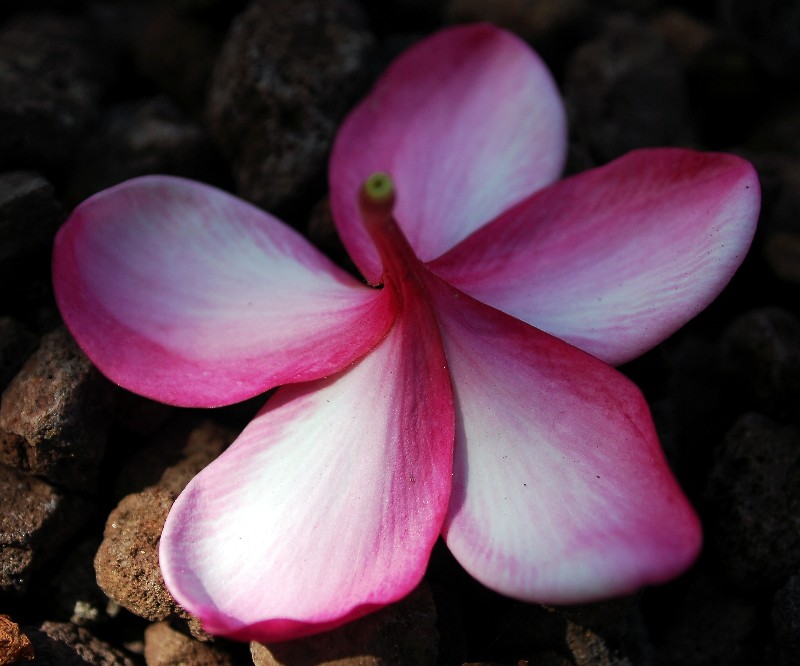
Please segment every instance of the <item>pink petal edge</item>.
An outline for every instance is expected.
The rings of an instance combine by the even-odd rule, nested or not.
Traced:
[[[666,338],[710,304],[724,288],[745,257],[755,232],[760,202],[759,182],[752,165],[737,156],[667,148],[637,150],[607,165],[558,182],[516,206],[429,265],[435,273],[477,299],[548,332],[614,365],[634,359]]]
[[[384,334],[394,318],[397,306],[390,291],[367,288],[330,262],[297,233],[263,211],[218,189],[175,177],[153,176],[131,180],[98,194],[81,204],[61,229],[55,243],[53,266],[55,295],[64,320],[81,347],[104,374],[127,389],[169,404],[210,407],[238,402],[280,384],[314,379],[339,370],[369,350]]]
[[[179,497],[167,519],[160,546],[161,567],[166,584],[180,605],[199,618],[207,631],[239,640],[282,641],[324,631],[358,618],[411,592],[423,577],[432,548],[440,532],[450,492],[454,422],[451,387],[435,321],[427,303],[405,290],[404,309],[388,334],[371,353],[335,377],[280,389],[229,450],[196,477]]]
[[[434,278],[429,281],[455,390],[457,422],[453,490],[443,535],[454,556],[474,578],[500,593],[526,601],[558,604],[586,602],[629,593],[645,585],[663,582],[683,572],[694,561],[702,541],[698,519],[671,474],[661,451],[646,403],[637,388],[621,374],[586,353],[475,300]]]
[[[350,114],[337,134],[329,169],[332,211],[341,236],[353,260],[370,283],[378,284],[381,274],[380,258],[361,222],[356,197],[363,182],[374,171],[391,173],[399,195],[394,215],[420,260],[432,260],[513,204],[556,179],[563,168],[566,152],[566,123],[563,105],[554,81],[543,62],[522,40],[507,32],[487,24],[457,26],[445,29],[409,48],[391,64],[370,93]]]

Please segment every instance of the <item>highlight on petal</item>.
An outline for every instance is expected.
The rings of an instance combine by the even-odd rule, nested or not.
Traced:
[[[324,631],[354,619],[408,594],[421,579],[446,513],[451,481],[454,428],[452,392],[436,324],[428,305],[405,294],[403,314],[377,347],[354,365],[332,378],[281,388],[228,451],[197,476],[178,499],[167,520],[160,547],[161,568],[168,587],[180,605],[199,618],[207,631],[240,640],[281,641]]]
[[[411,47],[392,63],[369,94],[342,125],[335,143],[329,169],[332,208],[338,229],[350,254],[366,278],[375,285],[381,280],[380,259],[361,223],[356,202],[359,189],[371,173],[389,172],[399,190],[394,215],[420,259],[432,260],[510,206],[559,177],[566,156],[566,126],[564,109],[555,83],[542,61],[522,40],[493,26],[481,24],[447,28]]]
[[[389,290],[368,289],[329,261],[297,233],[258,208],[209,186],[173,177],[151,176],[129,181],[98,194],[80,205],[61,229],[55,243],[53,269],[55,293],[62,316],[81,347],[105,375],[126,388],[159,401],[186,406],[216,406],[246,399],[281,383],[311,380],[337,371],[368,351],[384,335],[395,315],[396,305]]]
[[[751,164],[735,156],[678,149],[646,149],[632,152],[605,166],[562,180],[507,212],[430,265],[432,271],[472,296],[560,338],[612,364],[627,362],[656,345],[705,308],[722,291],[745,256],[754,235],[760,200],[759,182]]]
[[[432,277],[431,288],[456,396],[456,441],[453,490],[443,534],[452,553],[470,574],[487,586],[513,598],[542,603],[579,603],[629,593],[644,585],[666,581],[685,570],[697,555],[701,538],[698,520],[667,467],[646,404],[637,388],[618,372],[593,357],[545,333],[475,300]]]

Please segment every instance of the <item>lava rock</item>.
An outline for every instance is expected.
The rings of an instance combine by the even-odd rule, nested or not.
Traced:
[[[571,120],[571,128],[577,141],[585,144],[598,162],[607,162],[635,148],[646,146],[683,145],[692,141],[688,129],[685,86],[679,60],[673,51],[644,23],[625,16],[614,16],[608,19],[605,29],[600,37],[584,44],[572,56],[566,66],[565,97]]]
[[[26,628],[26,632],[30,638],[35,655],[35,664],[43,666],[135,666],[134,661],[122,652],[97,638],[85,629],[67,623],[45,622],[37,628]]]
[[[0,615],[0,664],[4,665],[17,663],[22,660],[30,660],[34,659],[34,655],[30,640],[20,629],[20,627],[7,615]]]
[[[96,486],[101,461],[105,448],[110,418],[111,386],[79,349],[64,327],[44,336],[38,349],[26,363],[5,391],[0,404],[0,462],[40,476],[62,487],[82,492],[91,492]]]
[[[232,656],[217,646],[203,643],[175,630],[167,622],[161,622],[150,625],[145,631],[144,655],[147,666],[233,666],[236,662]]]
[[[158,557],[158,546],[164,523],[175,498],[172,493],[157,487],[150,487],[139,493],[126,496],[110,514],[105,527],[103,542],[98,550],[94,561],[97,583],[106,595],[133,613],[151,621],[161,621],[177,613],[177,606],[167,590],[160,571]]]
[[[772,618],[781,666],[800,666],[800,573],[795,573],[788,581],[785,586],[778,591],[774,598],[772,610]]]
[[[759,414],[748,414],[741,417],[728,433],[718,451],[706,491],[708,506],[708,537],[731,580],[746,590],[775,589],[800,567],[800,427],[776,423]]]
[[[707,24],[681,9],[672,8],[662,11],[649,22],[651,27],[678,56],[684,68],[690,68],[694,66],[698,57],[703,51],[711,43],[715,36],[714,30]]]
[[[109,79],[109,60],[95,42],[90,27],[79,19],[42,13],[18,16],[6,23],[0,31],[0,124],[3,128],[0,138],[0,168],[64,168],[79,140],[90,127],[97,114],[97,105]]]
[[[0,497],[4,498],[0,517],[0,592],[23,593],[27,588],[33,575],[42,563],[53,557],[66,540],[80,529],[88,514],[88,506],[81,500],[59,492],[46,482],[0,464]]]
[[[322,666],[326,664],[341,666],[392,666],[396,664],[433,665],[437,663],[438,645],[438,633],[436,627],[436,611],[432,595],[427,585],[423,582],[417,589],[404,599],[367,616],[334,630],[306,638],[268,645],[257,643],[250,644],[254,666]]]
[[[745,409],[761,412],[777,418],[797,418],[797,407],[800,403],[800,320],[792,314],[779,308],[763,308],[746,313],[734,321],[726,331],[722,340],[722,349],[725,369],[735,384],[736,394],[742,401]]]
[[[198,123],[192,120],[173,102],[164,95],[153,98],[114,106],[109,109],[93,136],[79,150],[69,187],[69,198],[77,203],[98,191],[128,179],[147,174],[168,174],[212,182],[223,172],[217,153],[205,129]]]
[[[0,317],[0,391],[4,390],[10,381],[14,377],[31,354],[38,347],[38,338],[21,323],[10,317]]]
[[[323,190],[326,161],[338,123],[366,84],[368,60],[375,44],[359,4],[353,0],[255,0],[233,23],[215,66],[207,109],[208,124],[223,153],[231,160],[238,191],[246,198],[270,210],[291,204],[302,204],[310,209],[309,196],[313,189]]]

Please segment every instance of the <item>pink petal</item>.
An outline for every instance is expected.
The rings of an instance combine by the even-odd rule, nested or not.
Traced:
[[[430,283],[456,395],[457,424],[453,492],[443,533],[450,550],[470,574],[489,587],[515,598],[543,603],[577,603],[629,593],[643,585],[664,581],[682,572],[696,558],[701,538],[697,518],[671,475],[657,441],[648,408],[637,388],[618,372],[584,352],[466,296],[440,281]]]
[[[377,284],[382,276],[379,256],[362,225],[357,206],[357,193],[368,175],[379,170],[391,174],[399,193],[394,215],[421,260],[432,260],[516,202],[554,180],[561,173],[566,151],[565,114],[558,91],[546,67],[522,40],[491,25],[469,25],[446,29],[410,48],[391,65],[364,101],[351,113],[338,133],[330,165],[331,203],[339,231],[355,263],[370,282]]]
[[[744,258],[754,234],[760,199],[758,179],[751,165],[736,156],[675,149],[652,149],[632,152],[606,166],[566,179],[535,195],[479,231],[430,266],[434,272],[476,298],[540,328],[612,364],[623,363],[652,348],[705,308],[724,288]]]
[[[419,583],[444,519],[451,483],[454,424],[452,393],[435,320],[426,303],[404,294],[404,312],[381,343],[355,365],[333,378],[281,388],[230,449],[190,483],[169,514],[161,542],[161,565],[165,581],[178,602],[201,621],[207,631],[241,640],[280,641],[323,631],[345,623],[408,594]]]
[[[61,230],[55,244],[53,273],[56,297],[66,323],[85,352],[108,377],[128,389],[163,402],[188,406],[214,406],[239,401],[279,384],[317,378],[335,372],[367,352],[388,329],[397,309],[390,291],[368,289],[334,265],[294,231],[262,211],[213,187],[164,176],[138,178],[100,193],[79,206]]]

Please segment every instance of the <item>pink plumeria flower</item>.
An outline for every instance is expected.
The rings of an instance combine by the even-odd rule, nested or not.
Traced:
[[[729,281],[751,243],[759,206],[759,187],[752,166],[735,156],[676,149],[639,150],[594,170],[557,182],[566,154],[565,114],[556,86],[542,62],[521,40],[488,24],[449,28],[417,44],[396,60],[340,129],[330,164],[330,194],[337,230],[369,286],[342,271],[295,232],[265,212],[212,187],[172,177],[142,177],[101,192],[79,206],[57,236],[54,260],[55,292],[66,323],[86,353],[109,378],[132,391],[174,405],[209,407],[230,404],[284,384],[226,452],[193,480],[173,505],[159,547],[164,578],[173,596],[211,632],[243,640],[281,641],[333,628],[405,596],[420,582],[439,534],[463,567],[483,584],[506,595],[533,602],[573,603],[620,595],[675,577],[693,562],[701,543],[700,523],[667,467],[646,404],[637,387],[613,368],[659,343],[710,303]]]

